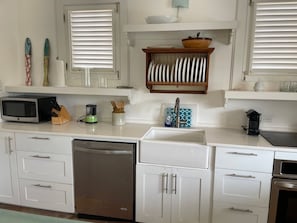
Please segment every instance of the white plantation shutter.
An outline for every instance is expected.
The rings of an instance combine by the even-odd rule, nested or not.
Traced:
[[[87,68],[107,72],[111,72],[115,70],[115,44],[113,16],[115,9],[111,8],[109,9],[83,10],[75,10],[69,11],[70,34],[71,44],[70,48],[71,54],[71,65],[74,70],[78,68],[81,69]]]
[[[255,1],[253,2],[254,6],[254,31],[251,55],[251,74],[263,74],[276,75],[297,74],[297,1],[290,1],[286,0],[280,1]]]

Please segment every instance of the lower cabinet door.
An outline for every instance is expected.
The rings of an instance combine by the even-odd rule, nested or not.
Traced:
[[[0,202],[2,203],[15,204],[19,204],[19,191],[17,169],[16,154],[14,144],[14,137],[13,133],[1,132],[0,133]]]
[[[211,176],[208,170],[204,170],[184,168],[168,168],[150,165],[137,165],[137,171],[136,176],[137,180],[136,187],[136,222],[153,223],[209,223],[210,207],[210,190],[212,189],[210,180]]]
[[[227,203],[215,203],[213,209],[213,214],[212,223],[267,223],[268,209],[269,208],[261,208],[249,206]]]
[[[170,223],[170,204],[171,194],[169,194],[169,183],[170,169],[156,166],[144,165],[137,165],[136,170],[136,179],[137,177],[136,186],[136,221],[144,223]]]
[[[178,168],[179,169],[173,169],[170,179],[171,183],[170,192],[172,195],[172,207],[171,211],[172,215],[171,222],[174,223],[209,223],[210,205],[210,192],[211,188],[210,181],[210,173],[206,170],[205,170]]]
[[[73,213],[74,211],[74,202],[73,189],[73,185],[65,184],[60,184],[42,181],[28,180],[20,179],[20,189],[21,205],[31,207],[50,210],[66,212]]]

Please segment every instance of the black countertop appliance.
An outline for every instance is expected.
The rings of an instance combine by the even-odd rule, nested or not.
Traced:
[[[260,124],[260,120],[261,114],[256,111],[252,109],[251,109],[246,112],[247,120],[247,125],[244,129],[248,135],[259,135],[260,131],[259,128]]]

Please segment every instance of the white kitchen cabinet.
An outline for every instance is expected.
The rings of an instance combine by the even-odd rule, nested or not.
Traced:
[[[72,158],[70,155],[47,153],[17,151],[18,169],[18,173],[20,178],[28,179],[32,179],[56,182],[72,184],[73,178]]]
[[[151,165],[145,165],[139,164],[137,167],[137,172],[136,176],[137,180],[136,191],[136,220],[139,222],[144,222],[151,223],[155,222],[174,223],[207,223],[209,219],[210,182],[210,175],[207,169],[174,168]]]
[[[22,205],[36,208],[43,209],[58,211],[67,212],[73,212],[73,206],[74,202],[73,191],[72,185],[68,184],[55,183],[47,181],[28,180],[24,179],[20,179],[20,196]]]
[[[68,212],[74,212],[73,174],[72,155],[72,138],[70,137],[53,135],[24,133],[15,133],[16,143],[18,170],[20,181],[20,204],[26,206],[50,210]]]
[[[0,132],[0,202],[11,204],[19,204],[19,191],[18,187],[17,166],[16,158],[15,145],[14,134],[9,132]]]
[[[269,203],[270,191],[274,153],[273,151],[268,151],[242,148],[216,147],[215,168],[214,189],[213,196],[213,215],[212,223],[263,223],[267,223],[268,209]]]
[[[215,223],[267,223],[267,216],[268,208],[262,208],[253,206],[243,205],[231,203],[220,203],[216,202],[214,205],[213,210],[213,217],[212,222]]]

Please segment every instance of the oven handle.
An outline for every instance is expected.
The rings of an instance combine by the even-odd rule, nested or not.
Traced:
[[[274,181],[274,184],[280,187],[285,188],[293,189],[297,189],[297,184],[289,182],[281,181]]]

